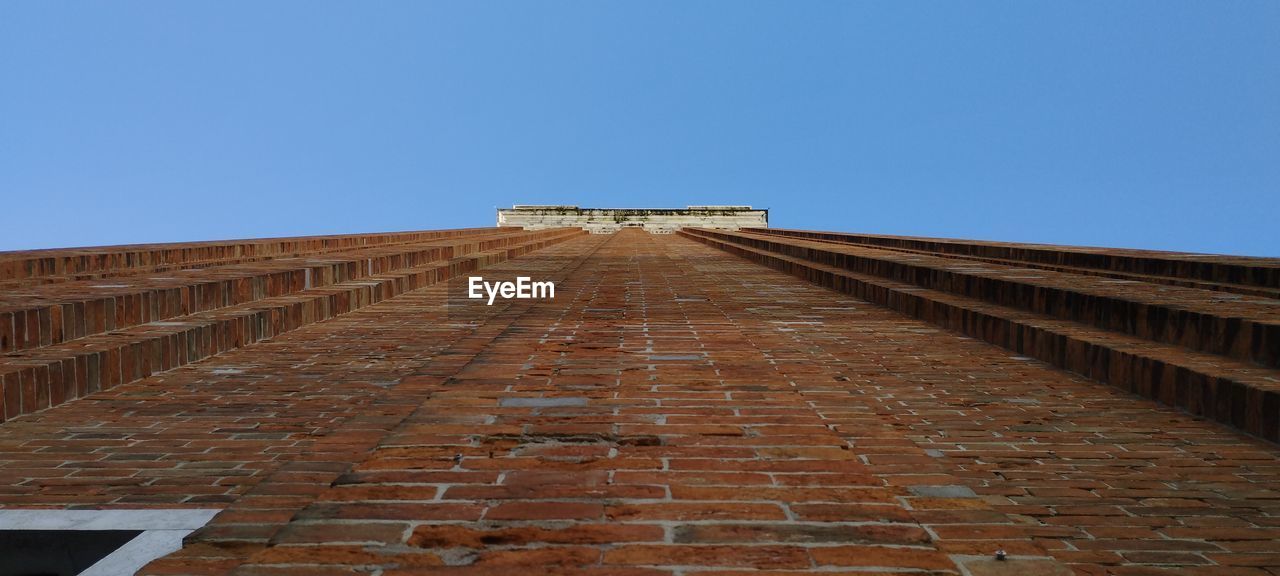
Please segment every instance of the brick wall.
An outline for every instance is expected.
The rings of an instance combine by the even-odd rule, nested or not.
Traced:
[[[583,232],[574,228],[525,232],[510,227],[359,236],[291,238],[265,241],[139,246],[9,253],[2,259],[11,278],[0,299],[0,421],[60,404],[66,401],[180,366],[346,313],[396,295],[565,240]]]
[[[151,564],[142,574],[719,574],[877,573],[958,575],[1172,574],[1274,575],[1280,568],[1280,448],[1268,441],[1150,400],[1155,388],[1128,390],[1054,366],[1083,353],[1072,341],[1264,386],[1275,369],[1257,362],[1096,325],[1065,312],[964,291],[971,277],[1031,284],[1112,299],[1227,293],[1231,298],[1208,297],[1194,309],[1209,314],[1257,307],[1261,296],[1151,281],[1139,292],[1129,278],[986,261],[759,232],[587,235],[575,230],[533,232],[494,230],[301,258],[304,268],[334,264],[352,279],[203,311],[277,309],[287,300],[349,302],[331,315],[169,370],[154,372],[0,423],[0,508],[222,508],[213,522],[188,538],[183,549]],[[474,266],[495,281],[521,275],[558,282],[555,300],[509,300],[473,307],[457,300]],[[131,338],[163,333],[190,315],[114,330]],[[121,336],[110,332],[7,353],[5,359],[46,349],[68,352],[78,341]],[[195,273],[259,274],[257,261],[228,263]],[[1242,402],[1244,427],[1274,416]],[[42,294],[71,294],[53,288],[93,279],[40,283]],[[145,288],[142,273],[109,282]],[[913,275],[885,277],[870,272],[908,267]],[[852,271],[856,258],[888,262]],[[450,248],[448,261],[429,255]]]
[[[1272,259],[950,241],[766,229],[735,231],[683,230],[686,236],[816,283],[985,340],[1272,440],[1280,440],[1280,288],[1280,261]]]

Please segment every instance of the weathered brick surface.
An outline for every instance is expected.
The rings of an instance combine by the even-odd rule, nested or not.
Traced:
[[[142,275],[112,280],[117,283],[76,282],[39,286],[0,295],[0,310],[7,306],[11,317],[62,319],[14,332],[25,334],[0,361],[0,382],[7,396],[0,396],[0,421],[141,378],[358,309],[369,304],[583,234],[577,230],[553,230],[529,233],[506,230],[494,233],[470,233],[411,244],[337,253],[318,258],[284,258],[261,263],[192,270],[166,276]],[[0,312],[0,324],[7,318]]]
[[[223,506],[223,512],[180,551],[152,563],[143,574],[739,574],[1236,574],[1260,576],[1280,574],[1280,450],[1276,446],[1006,350],[767,268],[683,236],[652,236],[630,229],[613,236],[579,236],[485,268],[484,276],[532,275],[560,280],[555,301],[505,301],[491,307],[445,298],[461,293],[461,283],[429,285],[201,362],[116,387],[0,425],[0,470],[4,506]],[[1000,548],[1011,560],[991,559]]]
[[[1091,275],[1043,270],[1033,272],[1016,265],[977,265],[945,256],[920,253],[905,255],[895,251],[802,239],[783,239],[771,234],[701,230],[688,233],[714,238],[812,262],[1008,306],[1156,341],[1254,362],[1264,366],[1280,367],[1280,314],[1271,298],[1213,294],[1202,289],[1187,289],[1133,281],[1120,283]]]
[[[139,325],[245,304],[352,281],[509,245],[512,238],[544,238],[548,236],[496,230],[487,231],[445,231],[435,238],[315,256],[275,257],[262,262],[232,263],[222,260],[219,266],[193,268],[163,274],[143,273],[117,277],[110,282],[96,281],[66,282],[54,285],[41,284],[9,288],[0,294],[0,324],[9,326],[0,337],[0,353],[38,348]]]
[[[614,237],[567,276],[554,303],[522,305],[520,313],[501,319],[502,333],[479,348],[365,458],[283,528],[240,572],[252,574],[310,566],[320,569],[346,563],[330,559],[328,536],[303,542],[309,535],[350,527],[369,539],[404,528],[402,539],[381,542],[379,566],[396,567],[432,555],[443,564],[478,572],[509,564],[542,571],[551,567],[673,571],[693,568],[810,570],[817,567],[876,566],[894,553],[915,558],[896,560],[906,568],[925,566],[953,573],[958,570],[948,554],[937,550],[927,530],[908,516],[909,490],[878,475],[811,409],[783,374],[771,372],[767,354],[753,347],[744,330],[773,332],[772,324],[738,327],[705,294],[712,275],[691,273],[667,243],[630,231]],[[857,503],[897,511],[899,516],[845,522],[795,520],[789,506],[813,502]],[[839,546],[863,552],[816,561],[811,549]],[[475,516],[437,521],[432,507],[475,511]],[[406,520],[388,501],[414,506],[425,517]],[[316,551],[314,557],[285,551],[296,546]],[[747,264],[739,269],[749,276],[760,271]],[[709,254],[685,240],[677,245]]]
[[[1098,276],[1270,297],[1280,296],[1280,262],[1273,258],[1177,253],[1127,249],[1078,247],[964,240],[776,229],[744,228],[745,231],[800,238],[805,238],[879,247],[917,254],[944,255],[970,261],[980,261]]]
[[[496,232],[494,228],[462,229],[389,233],[317,236],[114,246],[0,252],[0,287],[6,288],[144,273],[208,267],[239,263],[353,250],[373,247],[415,243],[435,239]]]
[[[1275,441],[1280,439],[1280,371],[1270,365],[1280,353],[1276,300],[1124,281],[1120,286],[1095,276],[1033,271],[1011,266],[976,267],[937,256],[904,255],[889,251],[786,238],[769,234],[699,230],[681,232],[697,240],[809,280],[985,340]],[[1198,350],[1202,347],[1260,359],[1264,365]]]
[[[297,330],[290,334],[224,353],[214,362],[197,363],[90,395],[86,398],[5,423],[0,429],[0,505],[8,507],[130,506],[215,506],[234,501],[266,475],[284,467],[279,483],[303,485],[319,476],[327,487],[335,468],[344,468],[367,444],[380,438],[405,408],[388,397],[391,392],[413,395],[434,380],[428,376],[409,377],[415,367],[449,365],[436,356],[453,342],[473,336],[479,328],[463,322],[447,322],[448,285],[440,283]],[[529,268],[541,258],[559,265],[562,247],[557,244],[525,257],[520,266]],[[290,489],[265,495],[263,499],[287,501]]]

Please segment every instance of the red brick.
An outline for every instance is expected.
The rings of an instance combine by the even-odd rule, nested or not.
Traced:
[[[457,525],[426,525],[417,527],[409,541],[410,545],[428,548],[451,548],[455,547],[482,548],[489,546],[524,545],[535,543],[579,544],[609,544],[627,542],[661,541],[664,537],[664,528],[654,525],[579,524],[561,528],[545,528],[528,526],[494,529],[480,529]]]
[[[683,503],[672,502],[622,505],[611,505],[606,508],[606,515],[610,520],[627,521],[646,521],[669,520],[689,521],[700,520],[767,520],[786,519],[786,513],[779,505],[771,503],[743,503],[729,502]]]
[[[954,564],[946,556],[933,550],[871,546],[837,546],[811,549],[813,560],[820,566],[846,566],[900,568],[913,568],[931,570],[955,570]]]
[[[924,529],[914,525],[892,524],[837,525],[799,525],[787,523],[766,524],[683,525],[675,527],[673,541],[679,543],[862,543],[910,545],[926,543],[932,539]]]
[[[426,552],[417,552],[409,554],[401,552],[390,553],[362,546],[328,546],[272,546],[253,556],[253,562],[264,564],[287,564],[349,566],[376,564],[394,564],[401,567],[422,566],[438,566],[444,563],[434,554]]]
[[[698,566],[751,567],[759,569],[794,569],[810,567],[808,556],[803,548],[784,546],[758,546],[744,547],[722,546],[699,546],[695,547],[663,545],[628,545],[616,547],[605,552],[603,563],[619,565],[662,566]]]
[[[601,519],[604,512],[604,505],[597,503],[558,502],[540,502],[518,501],[500,504],[489,508],[483,517],[487,520],[514,520]]]

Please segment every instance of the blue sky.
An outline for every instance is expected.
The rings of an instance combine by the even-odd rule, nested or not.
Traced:
[[[659,207],[730,202],[769,208],[774,226],[1280,256],[1280,2],[1268,1],[1016,2],[350,2],[0,2],[0,249],[493,225],[495,207],[521,203]]]

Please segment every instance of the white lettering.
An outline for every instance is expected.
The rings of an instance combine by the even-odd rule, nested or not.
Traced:
[[[487,294],[487,304],[492,305],[499,296],[505,299],[546,299],[555,297],[555,283],[550,281],[544,281],[534,282],[530,277],[518,276],[514,282],[506,281],[501,281],[490,283],[484,281],[483,277],[468,277],[468,299],[483,299]]]
[[[489,294],[488,305],[492,305],[498,293],[500,282],[496,282],[491,285],[488,282],[484,283],[486,292]]]

